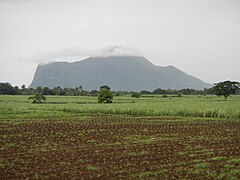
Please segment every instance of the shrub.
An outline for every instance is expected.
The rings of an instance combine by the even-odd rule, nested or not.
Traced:
[[[99,93],[98,100],[99,103],[112,103],[113,96],[111,91],[105,88],[101,88]]]
[[[40,93],[37,93],[27,99],[32,100],[33,100],[32,103],[42,103],[42,102],[47,100],[47,99],[44,95]]]
[[[143,95],[142,94],[137,92],[133,92],[135,93],[132,93],[132,97],[139,98]]]

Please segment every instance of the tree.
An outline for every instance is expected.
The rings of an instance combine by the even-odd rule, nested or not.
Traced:
[[[109,89],[103,88],[101,86],[98,98],[98,102],[101,103],[112,103],[113,96],[111,90],[110,92],[110,87]]]
[[[110,91],[110,87],[106,85],[104,85],[100,87],[100,91],[103,87],[104,88]]]
[[[42,93],[43,89],[43,87],[39,86],[36,88],[36,92],[41,93]]]
[[[28,98],[29,100],[33,100],[32,103],[42,103],[42,102],[47,100],[47,99],[44,95],[40,93],[36,93],[35,95]]]
[[[136,98],[140,98],[142,95],[142,94],[137,92],[133,92],[131,96]]]
[[[28,90],[24,84],[21,86],[21,92],[20,90],[21,94],[26,95],[28,92]]]
[[[239,82],[231,81],[225,81],[223,82],[216,83],[213,85],[215,85],[212,89],[214,94],[218,96],[224,96],[225,100],[228,99],[226,98],[232,94],[236,94],[240,89],[240,84]]]
[[[151,93],[156,94],[166,94],[167,91],[163,89],[159,88],[157,89],[156,89]]]
[[[43,87],[42,92],[43,95],[50,95],[50,89],[47,87]]]
[[[97,96],[99,92],[96,90],[92,90],[91,92],[90,90],[90,95],[93,96]]]
[[[14,86],[16,87],[12,87],[12,85],[11,84],[6,82],[7,83],[0,83],[0,94],[4,94],[15,95],[19,93],[19,91],[18,87]]]
[[[26,90],[26,86],[23,84],[21,87],[22,92],[25,92]]]
[[[146,90],[143,90],[139,93],[144,94],[151,94],[151,92]]]

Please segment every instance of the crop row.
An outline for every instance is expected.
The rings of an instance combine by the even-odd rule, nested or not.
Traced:
[[[110,115],[96,115],[92,118],[77,120],[62,120],[58,119],[38,120],[5,120],[0,121],[0,179],[47,178],[72,178],[81,177],[85,179],[92,178],[120,178],[124,179],[129,178],[154,178],[185,179],[195,179],[200,177],[206,179],[218,179],[240,178],[240,174],[239,170],[240,164],[240,124],[238,120],[183,120],[154,117],[134,117],[136,118]]]

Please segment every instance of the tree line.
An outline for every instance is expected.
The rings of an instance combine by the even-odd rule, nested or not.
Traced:
[[[6,82],[7,83],[0,83],[0,94],[17,95],[32,95],[38,93],[45,95],[50,95],[75,96],[95,95],[97,95],[98,91],[97,90],[89,91],[83,90],[82,86],[77,87],[73,88],[63,88],[59,86],[52,88],[46,87],[42,87],[40,86],[36,88],[27,88],[25,87],[27,86],[23,85],[19,88],[20,87],[16,86],[13,87],[10,83]]]
[[[112,91],[113,96],[117,96],[129,94],[132,94],[133,97],[140,97],[141,95],[150,94],[154,95],[155,94],[160,94],[179,95],[177,96],[184,95],[214,95],[212,94],[219,95],[225,95],[223,96],[227,98],[229,89],[231,89],[231,94],[240,94],[239,87],[239,82],[224,81],[224,82],[217,83],[211,88],[205,88],[204,90],[200,90],[192,89],[188,88],[179,90],[165,89],[158,88],[153,91],[151,91],[143,90],[139,92],[130,91]],[[71,96],[98,96],[102,88],[108,89],[110,87],[106,86],[101,86],[100,91],[96,90],[92,90],[90,91],[84,90],[82,86],[80,86],[73,88],[63,88],[59,86],[53,88],[43,87],[40,86],[36,88],[26,88],[25,84],[20,87],[16,86],[12,86],[10,83],[6,82],[7,83],[0,83],[0,94],[17,95],[32,95],[38,93],[38,94],[49,95]]]
[[[20,87],[16,86],[12,86],[10,83],[6,82],[7,83],[0,83],[0,94],[17,95],[31,95],[36,93],[40,93],[44,95],[52,95],[73,96],[97,96],[99,92],[98,90],[92,90],[90,91],[84,90],[82,86],[77,87],[73,88],[63,88],[59,86],[52,88],[46,87],[42,87],[40,86],[36,88],[26,88],[25,84]],[[209,89],[200,90],[190,89],[173,90],[169,89],[165,90],[165,89],[158,88],[153,91],[151,91],[143,90],[139,92],[129,91],[112,91],[113,95],[117,96],[129,94],[134,94],[138,93],[143,94],[176,94],[193,95],[197,95],[212,94],[211,90]]]

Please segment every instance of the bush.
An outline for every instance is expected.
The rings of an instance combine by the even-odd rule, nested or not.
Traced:
[[[181,93],[178,92],[176,95],[176,97],[182,97]]]
[[[28,98],[29,100],[33,100],[32,103],[42,103],[42,102],[47,100],[47,99],[44,95],[40,93],[36,93],[36,94]]]
[[[143,95],[142,94],[137,92],[133,92],[135,93],[132,93],[132,97],[139,98]]]
[[[112,103],[113,96],[111,91],[105,88],[101,88],[99,93],[98,100],[99,103]]]

